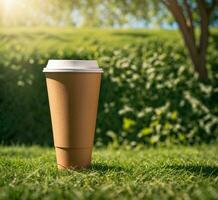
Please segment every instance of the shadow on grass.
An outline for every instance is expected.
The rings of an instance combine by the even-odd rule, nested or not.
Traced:
[[[144,38],[150,36],[150,34],[141,32],[142,33],[132,32],[120,32],[116,31],[118,32],[113,32],[112,35],[117,36],[124,36],[133,37],[136,38],[134,37]]]
[[[118,165],[111,165],[100,163],[93,163],[88,169],[91,171],[95,171],[103,173],[110,172],[129,172],[131,171]]]
[[[201,165],[171,165],[167,167],[175,170],[183,171],[187,171],[192,173],[196,175],[199,175],[207,177],[217,177],[218,175],[218,168],[217,166]]]

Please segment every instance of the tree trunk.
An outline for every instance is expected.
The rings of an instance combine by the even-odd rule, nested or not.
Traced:
[[[200,80],[206,80],[208,79],[208,75],[206,65],[206,58],[208,42],[209,32],[209,12],[208,14],[204,3],[200,0],[198,1],[198,5],[200,12],[201,22],[200,27],[201,33],[199,41],[199,43],[196,42],[196,38],[194,32],[193,21],[192,17],[191,8],[187,0],[183,2],[185,2],[186,11],[188,14],[188,20],[186,15],[184,15],[183,8],[178,4],[177,0],[162,0],[162,1],[167,7],[170,10],[178,24],[184,40],[185,45],[187,48],[190,55],[191,60],[193,64],[194,68],[197,73]]]
[[[184,25],[180,22],[179,25],[180,30],[182,34],[184,42],[187,48],[190,55],[191,60],[193,64],[194,68],[197,73],[200,80],[206,80],[208,79],[208,75],[206,65],[206,58],[208,42],[209,32],[208,30],[209,28],[208,24],[205,22],[203,22],[203,25],[201,31],[200,41],[199,48],[198,48],[193,36],[190,33],[189,29]],[[205,19],[201,20],[204,21]]]
[[[202,59],[200,58],[197,59],[199,62],[195,67],[197,74],[198,72],[199,79],[203,81],[208,79],[208,74],[206,66],[206,62],[204,61],[205,62],[199,61]],[[205,55],[204,56],[205,58]]]

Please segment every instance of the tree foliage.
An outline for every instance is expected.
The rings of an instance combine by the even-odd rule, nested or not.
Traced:
[[[30,26],[35,25],[59,25],[63,26],[68,25],[77,25],[93,27],[101,27],[122,26],[126,25],[133,26],[138,23],[145,26],[150,24],[164,26],[167,24],[172,25],[175,21],[166,7],[163,5],[162,0],[118,0],[120,1],[112,0],[108,1],[100,0],[63,0],[65,1],[57,0],[22,0],[18,1],[10,0],[0,0],[0,16],[1,24],[10,26],[15,25],[26,25]],[[199,19],[197,13],[196,0],[191,0],[191,6],[193,9],[193,16],[196,20],[195,25],[199,24]],[[211,18],[211,25],[217,25],[218,13],[216,9]],[[7,2],[12,2],[9,7]],[[73,15],[75,11],[77,15]]]

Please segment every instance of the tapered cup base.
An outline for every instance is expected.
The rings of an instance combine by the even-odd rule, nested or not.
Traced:
[[[56,154],[57,164],[59,170],[65,169],[82,168],[88,168],[91,164],[91,162],[92,148],[67,148],[55,147]]]

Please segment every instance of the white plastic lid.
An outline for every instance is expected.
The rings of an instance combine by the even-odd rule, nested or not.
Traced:
[[[47,65],[46,68],[43,69],[43,72],[88,72],[99,73],[103,73],[103,71],[101,68],[100,69],[96,60],[49,60]]]

